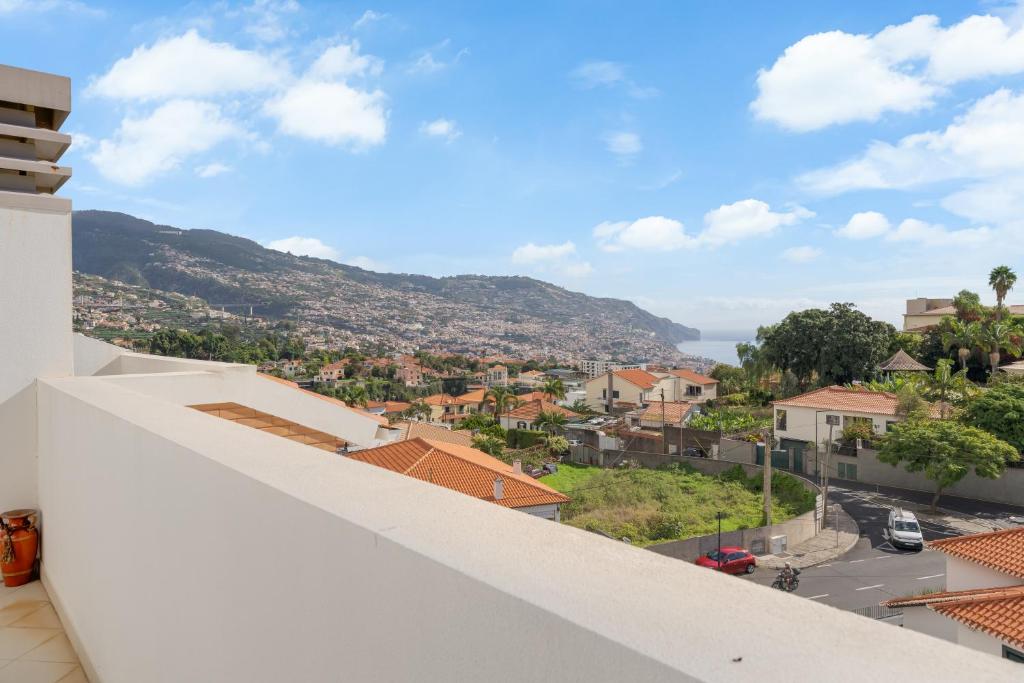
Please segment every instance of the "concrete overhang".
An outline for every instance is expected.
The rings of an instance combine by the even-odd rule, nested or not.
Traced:
[[[72,175],[71,167],[60,166],[49,162],[20,159],[8,157],[0,157],[0,170],[23,172],[34,177],[36,189],[52,194],[64,184]]]
[[[4,123],[0,123],[0,137],[7,137],[30,141],[34,143],[37,159],[47,161],[57,161],[69,147],[72,142],[71,136],[47,129],[22,126]]]
[[[8,66],[0,65],[0,102],[7,102],[52,111],[52,127],[55,131],[63,124],[71,110],[71,78]]]

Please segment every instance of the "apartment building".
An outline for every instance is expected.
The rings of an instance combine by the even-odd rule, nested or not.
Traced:
[[[604,360],[583,359],[578,362],[580,372],[590,379],[606,374],[610,370],[614,371],[623,370],[646,370],[646,363],[628,364],[620,363]]]

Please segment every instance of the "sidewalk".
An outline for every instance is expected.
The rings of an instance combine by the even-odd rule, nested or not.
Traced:
[[[787,561],[794,567],[802,569],[835,559],[849,551],[860,540],[859,528],[855,520],[841,508],[838,508],[838,534],[835,523],[836,515],[830,515],[830,524],[815,536],[797,545],[790,547],[787,552],[776,555],[765,555],[757,557],[758,566],[773,569],[781,569]]]

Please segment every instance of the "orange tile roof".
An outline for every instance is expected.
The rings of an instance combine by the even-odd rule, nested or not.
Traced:
[[[558,504],[570,502],[566,496],[524,474],[515,474],[510,466],[478,450],[468,447],[418,437],[406,441],[351,453],[350,458],[397,472],[509,508],[519,508],[539,505]],[[499,500],[494,499],[494,479],[499,476],[503,482],[503,497]]]
[[[948,591],[891,599],[880,603],[886,606],[893,607],[928,606],[938,604],[964,602],[1012,597],[1024,597],[1024,584],[1023,585],[1009,586],[970,589],[957,591]]]
[[[473,403],[473,401],[466,400],[462,397],[456,397],[443,393],[429,396],[421,400],[426,404],[431,405],[443,406],[444,405],[465,405]]]
[[[678,368],[667,371],[671,374],[675,376],[691,382],[703,385],[708,385],[717,384],[718,380],[705,376],[685,368]]]
[[[883,604],[890,607],[926,606],[933,611],[958,621],[970,627],[1019,646],[1024,646],[1024,585],[977,589],[939,593],[887,601]]]
[[[658,380],[656,376],[643,370],[634,369],[628,370],[617,370],[613,374],[643,389],[650,389],[654,387]]]
[[[404,401],[384,401],[384,410],[385,414],[392,413],[400,413],[410,408],[412,404]]]
[[[541,412],[553,412],[563,415],[568,418],[575,418],[580,416],[578,414],[565,408],[541,399],[537,399],[525,403],[507,413],[503,413],[503,416],[515,419],[519,419],[531,421],[535,420]]]
[[[1020,578],[1024,580],[1024,527],[1022,527],[956,537],[929,542],[930,547],[958,558],[974,562],[986,567]]]
[[[346,441],[333,435],[233,402],[190,405],[189,407],[212,416],[230,421],[293,441],[331,452],[336,452],[346,445]]]
[[[829,386],[787,399],[773,402],[777,406],[805,407],[828,410],[839,410],[886,415],[896,415],[898,404],[897,396],[892,393],[853,389],[837,386]]]
[[[550,401],[552,397],[551,395],[541,391],[532,391],[527,393],[518,395],[515,397],[522,402],[528,402],[538,400]]]
[[[666,401],[664,404],[664,418],[666,423],[671,424],[676,424],[681,423],[693,406],[690,402],[674,402]],[[640,417],[641,421],[657,422],[660,424],[662,420],[662,405],[660,401],[655,401],[640,413]]]
[[[466,430],[453,430],[441,426],[423,422],[406,421],[393,425],[400,429],[399,441],[403,441],[419,437],[431,440],[470,447],[472,446],[472,433]]]
[[[465,392],[456,398],[463,399],[461,400],[477,403],[481,403],[484,401],[485,389],[477,389]]]

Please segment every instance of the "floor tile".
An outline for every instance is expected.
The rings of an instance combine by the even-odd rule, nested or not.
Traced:
[[[89,683],[83,671],[80,667],[76,667],[73,671],[63,678],[59,679],[59,683]]]
[[[65,633],[61,633],[20,657],[21,660],[25,660],[49,662],[59,662],[78,663],[78,659],[76,654]]]
[[[26,628],[50,628],[63,629],[62,625],[56,613],[51,604],[47,603],[45,605],[8,625],[13,627]]]
[[[0,626],[9,626],[14,622],[40,609],[49,603],[41,600],[23,600],[19,599],[0,609]]]
[[[0,670],[0,683],[57,683],[73,671],[77,665],[64,663],[34,662],[18,660]]]
[[[0,627],[0,658],[7,659],[15,659],[37,647],[62,632],[56,629],[24,628]]]

